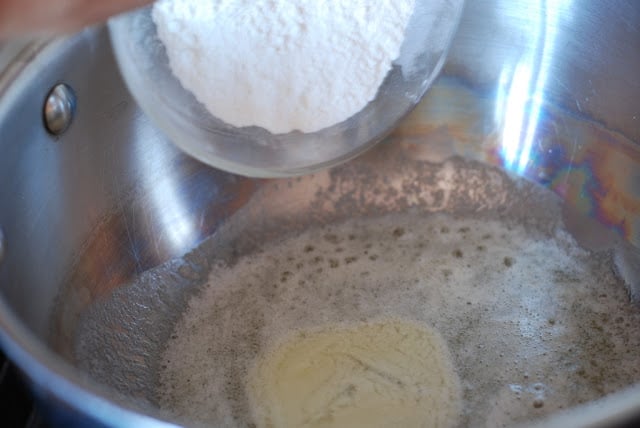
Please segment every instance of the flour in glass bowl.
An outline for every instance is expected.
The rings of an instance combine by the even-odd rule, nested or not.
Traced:
[[[236,127],[259,126],[275,134],[287,133],[295,130],[311,133],[344,121],[357,113],[374,99],[394,60],[399,56],[405,32],[415,5],[415,0],[313,0],[159,0],[153,5],[152,17],[157,27],[158,36],[165,47],[173,74],[216,118]]]

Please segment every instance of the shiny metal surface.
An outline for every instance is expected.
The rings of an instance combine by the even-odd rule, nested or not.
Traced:
[[[605,3],[592,1],[561,0],[523,1],[496,0],[492,1],[474,1],[467,4],[461,27],[453,46],[443,74],[459,76],[469,83],[496,98],[505,93],[519,94],[530,102],[555,104],[584,117],[588,117],[612,130],[619,131],[633,141],[640,142],[640,107],[637,102],[640,88],[636,70],[640,69],[638,25],[640,21],[640,11],[636,2],[629,0],[616,0]],[[531,115],[536,111],[527,107],[535,104],[521,104]],[[504,115],[505,111],[496,111],[497,116]]]
[[[44,125],[51,134],[56,135],[60,135],[66,131],[72,123],[76,108],[76,98],[72,89],[68,85],[60,83],[56,85],[47,96],[43,110]]]
[[[49,315],[59,291],[68,281],[71,267],[76,266],[74,282],[91,284],[88,290],[75,294],[63,323],[73,324],[81,309],[134,276],[192,249],[249,200],[264,183],[216,171],[186,157],[171,145],[135,105],[117,73],[105,32],[94,28],[72,37],[36,43],[0,53],[0,220],[7,243],[5,262],[0,265],[0,344],[30,377],[41,397],[60,402],[108,425],[155,425],[160,423],[102,398],[100,389],[47,347],[44,342],[50,330]],[[565,220],[585,246],[615,251],[620,273],[628,281],[632,296],[638,296],[640,225],[639,178],[640,170],[640,3],[621,0],[609,2],[483,0],[467,2],[461,26],[442,76],[417,110],[390,138],[410,145],[414,158],[436,161],[455,153],[496,165],[550,188],[565,200]],[[49,89],[60,81],[68,82],[77,94],[79,105],[74,124],[55,146],[41,123],[42,102]],[[596,419],[582,420],[587,411],[567,415],[570,425],[597,426],[640,413],[640,391],[637,387],[600,405]],[[294,198],[282,202],[282,210],[296,203]]]

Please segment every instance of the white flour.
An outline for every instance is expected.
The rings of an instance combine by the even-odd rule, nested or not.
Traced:
[[[400,52],[405,30],[414,8],[415,0],[313,0],[159,0],[154,5],[152,15],[161,41],[165,45],[172,71],[182,84],[216,117],[236,127],[260,126],[275,134],[294,131],[314,132],[344,121],[361,110],[372,100]]]

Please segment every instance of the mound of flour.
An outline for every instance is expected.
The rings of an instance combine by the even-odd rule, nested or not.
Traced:
[[[180,82],[216,117],[236,127],[258,126],[276,134],[294,131],[314,132],[344,121],[364,108],[373,99],[399,53],[406,28],[413,11],[415,0],[360,0],[356,1],[328,0],[316,1],[296,0],[160,0],[153,5],[152,18],[156,25],[159,38],[165,45],[171,69]]]
[[[389,427],[393,426],[445,428],[455,426],[461,409],[461,396],[458,379],[450,360],[445,343],[436,332],[422,325],[395,319],[388,319],[348,327],[331,325],[320,330],[299,332],[259,358],[250,375],[247,389],[257,427],[373,427]]]

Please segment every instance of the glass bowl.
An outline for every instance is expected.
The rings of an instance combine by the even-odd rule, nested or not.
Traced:
[[[112,18],[108,23],[113,47],[121,72],[130,91],[151,120],[179,147],[188,154],[214,167],[238,174],[257,177],[271,177],[300,175],[336,165],[356,156],[377,143],[419,102],[441,69],[461,16],[464,0],[416,0],[414,12],[408,24],[400,54],[378,90],[376,97],[359,112],[345,121],[312,133],[292,132],[285,134],[273,134],[260,127],[234,127],[213,116],[180,82],[172,73],[164,46],[157,36],[156,27],[151,17],[151,6]]]

